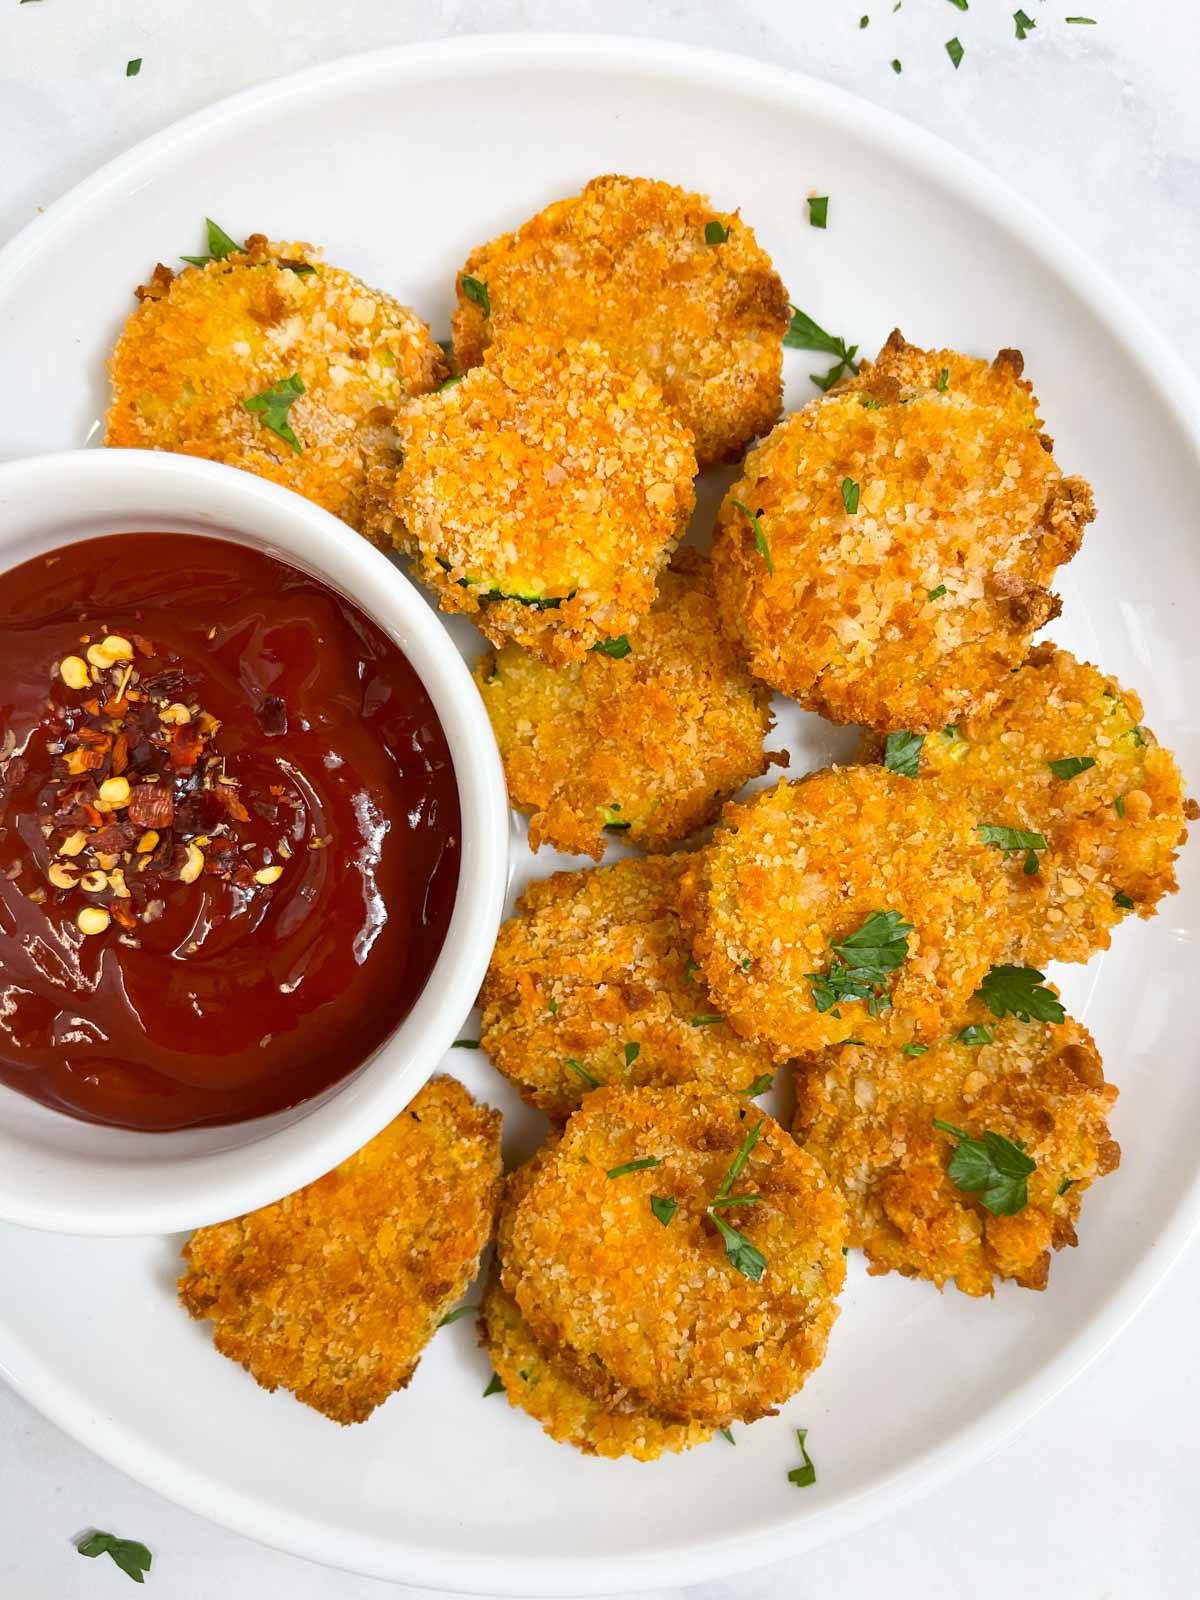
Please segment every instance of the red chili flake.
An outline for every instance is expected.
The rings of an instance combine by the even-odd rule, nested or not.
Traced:
[[[117,899],[109,903],[108,908],[113,919],[125,929],[132,929],[137,926],[138,916],[125,904]]]
[[[89,842],[94,850],[103,853],[118,853],[130,847],[134,839],[134,828],[122,823],[109,823],[98,830]]]
[[[128,767],[128,738],[123,732],[116,736],[113,746],[111,770],[114,775],[122,775]]]
[[[155,654],[155,647],[152,642],[138,633],[134,632],[129,634],[130,641],[138,653],[149,658]]]
[[[171,788],[162,784],[138,784],[132,788],[127,812],[130,822],[141,828],[163,829],[172,823],[174,815],[174,803]]]
[[[176,727],[171,740],[170,757],[172,767],[177,771],[191,771],[195,766],[203,750],[205,741],[193,724]]]
[[[79,744],[107,751],[112,746],[112,735],[102,730],[83,725],[74,731],[73,736]]]
[[[249,814],[232,785],[218,783],[211,792],[212,797],[217,803],[233,820],[243,822],[251,820]]]

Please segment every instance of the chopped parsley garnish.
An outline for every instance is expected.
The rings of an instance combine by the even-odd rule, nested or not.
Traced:
[[[600,1087],[600,1081],[596,1078],[576,1060],[568,1058],[565,1063],[566,1067],[571,1070],[592,1089]]]
[[[818,1012],[824,1013],[845,1000],[865,1001],[869,1015],[876,1016],[892,1004],[885,988],[889,977],[906,959],[908,951],[907,935],[914,930],[897,911],[877,911],[871,913],[861,927],[842,941],[829,941],[836,957],[826,974],[806,973],[812,985],[812,997]]]
[[[1017,39],[1022,40],[1026,38],[1028,31],[1036,27],[1036,21],[1028,16],[1022,8],[1013,13]]]
[[[722,1014],[700,1014],[691,1016],[691,1026],[698,1027],[721,1023],[725,1020]]]
[[[685,980],[689,982],[694,981],[699,970],[698,966],[694,960],[689,958],[685,968]]]
[[[840,378],[847,367],[855,374],[859,369],[854,359],[858,345],[848,346],[842,337],[829,335],[805,313],[792,305],[792,320],[783,340],[784,347],[819,351],[830,354],[837,358],[835,366],[823,376],[810,374],[811,380],[825,392]]]
[[[476,1050],[481,1049],[481,1041],[477,1039],[463,1038],[454,1041],[452,1047]]]
[[[746,518],[753,531],[755,548],[763,559],[769,574],[773,576],[773,563],[768,542],[760,521],[762,511],[752,514],[745,505],[733,499],[730,504]]]
[[[1138,725],[1129,730],[1128,736],[1132,738],[1136,746],[1140,748],[1145,746],[1147,742],[1144,729]]]
[[[652,1195],[650,1199],[650,1208],[655,1218],[664,1227],[669,1226],[678,1208],[678,1203],[674,1198]]]
[[[987,1025],[971,1024],[963,1028],[956,1037],[956,1042],[961,1042],[969,1047],[978,1047],[992,1042],[993,1036]]]
[[[946,42],[946,50],[956,70],[958,69],[965,53],[964,48],[958,38],[955,37]]]
[[[757,1077],[750,1085],[738,1092],[746,1096],[753,1098],[768,1092],[773,1086],[775,1076],[771,1073],[765,1073]]]
[[[1037,1164],[1025,1153],[1024,1141],[1013,1141],[991,1130],[986,1130],[981,1141],[958,1127],[935,1118],[932,1125],[959,1141],[947,1169],[948,1175],[959,1189],[968,1193],[979,1193],[981,1204],[994,1215],[1014,1215],[1024,1210],[1028,1202],[1027,1180]]]
[[[718,1430],[722,1437],[731,1445],[737,1445],[730,1428],[723,1428]]]
[[[503,1385],[498,1375],[493,1373],[491,1380],[483,1392],[483,1397],[486,1398],[503,1390]]]
[[[548,1011],[551,1016],[556,1016],[558,1011],[558,1003],[556,998],[552,997],[549,1002]]]
[[[1036,852],[1032,848],[1027,852],[1025,861],[1022,869],[1023,875],[1029,876],[1038,875],[1040,868]]]
[[[826,230],[829,200],[829,196],[810,196],[807,201],[809,212],[810,226]]]
[[[1072,24],[1096,25],[1096,19],[1083,16],[1069,16],[1065,18],[1065,23]]]
[[[440,383],[436,392],[440,393],[458,385],[464,381],[466,374],[456,374],[448,377]]]
[[[1135,903],[1129,895],[1123,891],[1117,891],[1113,896],[1113,903],[1121,909],[1129,910],[1134,909]]]
[[[796,1429],[797,1439],[804,1464],[789,1471],[787,1475],[788,1481],[794,1485],[800,1487],[810,1486],[816,1482],[816,1476],[815,1467],[806,1447],[807,1429]]]
[[[1014,852],[1025,851],[1034,852],[1048,849],[1047,842],[1041,833],[1027,830],[999,825],[984,824],[977,826],[984,843],[999,848],[1007,860]]]
[[[1123,819],[1126,814],[1126,810],[1125,799],[1123,795],[1118,795],[1113,803],[1115,812],[1118,817]]]
[[[995,1017],[1002,1018],[1011,1014],[1026,1022],[1034,1020],[1061,1024],[1065,1019],[1065,1011],[1057,997],[1043,985],[1044,974],[1032,967],[999,964],[990,969],[977,992]]]
[[[302,454],[302,448],[288,419],[291,406],[305,391],[304,383],[298,374],[294,374],[289,378],[280,380],[261,393],[242,401],[243,408],[250,413],[259,415],[264,426],[288,444],[297,455]]]
[[[1061,1197],[1078,1181],[1068,1176],[1064,1176],[1055,1190],[1057,1196]]]
[[[1096,765],[1095,757],[1087,756],[1081,757],[1068,757],[1051,760],[1047,763],[1051,770],[1057,778],[1068,781]]]
[[[888,735],[885,747],[884,764],[888,770],[910,778],[917,778],[919,769],[919,760],[925,736],[901,730]]]
[[[624,1057],[626,1067],[631,1066],[639,1056],[641,1047],[639,1043],[626,1043],[624,1047]]]
[[[841,489],[841,496],[845,510],[848,515],[855,515],[858,509],[859,501],[859,485],[852,479],[847,477],[842,480]]]
[[[223,260],[232,253],[240,253],[244,249],[211,218],[205,218],[208,248],[208,254],[203,256],[182,256],[181,259],[190,264],[201,267],[214,260]]]
[[[150,1570],[153,1556],[146,1546],[138,1541],[122,1539],[108,1532],[97,1530],[84,1537],[76,1546],[79,1554],[93,1559],[107,1553],[124,1574],[140,1585],[144,1582],[144,1573]]]
[[[462,291],[466,299],[479,307],[485,317],[490,317],[491,313],[490,299],[486,282],[469,275],[464,275],[461,280]]]
[[[942,583],[927,592],[927,600],[934,601],[942,597],[947,593],[947,589],[946,584]]]
[[[941,369],[935,386],[938,392],[944,393],[948,390],[949,373],[948,368],[944,367]]]
[[[901,1046],[901,1054],[912,1057],[918,1057],[926,1053],[929,1047],[915,1042],[908,1042]]]
[[[893,58],[890,64],[894,73],[899,74],[902,72],[902,64],[899,59]]]
[[[134,58],[127,61],[125,72],[126,77],[135,77],[140,73],[143,58]]]
[[[622,810],[620,803],[614,803],[604,809],[602,825],[605,831],[616,832],[627,830],[631,825],[630,821],[620,819],[616,814]]]
[[[958,10],[966,12],[969,8],[969,0],[949,0],[949,3],[953,4]]]
[[[608,1170],[606,1176],[610,1179],[614,1179],[662,1165],[661,1158],[651,1156],[633,1161]]]
[[[710,245],[719,245],[728,241],[729,235],[729,229],[718,220],[714,219],[706,224],[704,232],[705,242]]]
[[[865,14],[860,17],[859,26],[860,30],[866,28],[869,24],[870,19],[869,15]]]
[[[614,639],[602,640],[591,647],[593,653],[599,653],[617,660],[623,659],[631,653],[632,648],[626,635],[622,634]]]
[[[745,1166],[751,1151],[765,1127],[765,1119],[761,1119],[746,1136],[712,1202],[707,1208],[707,1213],[721,1234],[730,1264],[743,1275],[755,1282],[760,1281],[767,1264],[766,1259],[750,1240],[727,1224],[718,1213],[718,1208],[730,1205],[754,1203],[756,1196],[731,1196],[730,1191]]]
[[[438,1326],[443,1327],[451,1325],[478,1310],[477,1306],[473,1304],[464,1304],[451,1311],[440,1320]]]

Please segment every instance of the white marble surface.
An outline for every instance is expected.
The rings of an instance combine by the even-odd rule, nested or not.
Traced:
[[[842,84],[943,134],[1053,214],[1145,305],[1194,363],[1200,363],[1200,304],[1193,288],[1200,244],[1200,13],[1188,0],[1024,0],[1039,27],[1023,44],[1015,41],[1010,0],[973,0],[966,15],[941,0],[846,0],[362,0],[224,0],[152,6],[130,0],[0,0],[0,242],[104,160],[183,114],[253,82],[357,50],[450,34],[541,29],[621,32],[714,45],[772,60]],[[789,1563],[689,1591],[694,1600],[801,1600],[886,1594],[889,1600],[1006,1600],[1016,1592],[1075,1600],[1167,1600],[1196,1593],[1200,1524],[1193,1505],[1200,1460],[1194,1331],[1200,1318],[1200,1243],[1194,1244],[1168,1284],[1114,1347],[988,1464],[929,1499],[846,1541]],[[145,1540],[156,1554],[151,1584],[171,1599],[363,1600],[416,1592],[332,1572],[263,1549],[175,1508],[98,1461],[0,1387],[0,1600],[80,1600],[129,1592],[114,1566],[80,1560],[69,1539],[91,1524]],[[955,74],[942,47],[957,34],[968,52]],[[1096,27],[1066,26],[1063,15],[1079,6],[1098,19]],[[141,76],[125,79],[126,60],[143,57]],[[1162,1159],[1195,1159],[1193,1151],[1162,1151]]]

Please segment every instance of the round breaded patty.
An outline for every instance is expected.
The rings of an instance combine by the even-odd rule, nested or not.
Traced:
[[[179,1281],[179,1298],[193,1317],[212,1320],[216,1349],[242,1365],[264,1389],[288,1388],[299,1400],[340,1423],[360,1422],[413,1376],[421,1351],[477,1270],[480,1255],[491,1236],[501,1191],[500,1114],[473,1100],[456,1080],[439,1076],[428,1083],[400,1116],[364,1147],[327,1175],[271,1206],[195,1232],[183,1252],[189,1269]]]
[[[516,1085],[522,1097],[558,1122],[566,1119],[592,1087],[702,1081],[734,1093],[763,1092],[773,1070],[770,1051],[737,1035],[719,1015],[680,928],[675,901],[687,857],[630,859],[606,868],[558,874],[530,885],[517,903],[516,915],[502,926],[481,992],[481,1042],[495,1066]]]
[[[961,1015],[961,1033],[950,1034],[919,1057],[867,1046],[843,1045],[797,1068],[796,1138],[819,1160],[846,1197],[851,1243],[865,1250],[872,1274],[894,1270],[977,1295],[992,1293],[994,1278],[1010,1278],[1027,1288],[1042,1289],[1047,1283],[1052,1251],[1075,1243],[1082,1191],[1119,1164],[1120,1147],[1110,1139],[1106,1118],[1116,1098],[1088,1030],[1069,1018],[1061,1023],[996,1019],[982,1002],[974,999]],[[963,1190],[946,1171],[960,1141],[934,1126],[935,1117],[982,1143],[987,1132],[1023,1146],[1036,1168],[1025,1178],[1026,1203],[1013,1214],[998,1214],[982,1203],[987,1190]],[[1020,1196],[993,1196],[1000,1207],[1017,1204]]]
[[[756,676],[827,718],[885,730],[937,728],[996,702],[1006,671],[1020,663],[1033,633],[1058,612],[1059,604],[1048,588],[1058,567],[1074,555],[1093,511],[1090,489],[1081,478],[1064,479],[1052,456],[1018,352],[1003,351],[990,366],[949,351],[918,351],[896,333],[858,376],[786,419],[746,460],[744,473],[723,502],[714,538],[713,559],[718,594],[745,644]]]
[[[1150,917],[1162,896],[1175,890],[1174,857],[1187,836],[1185,821],[1196,809],[1184,800],[1180,773],[1174,758],[1142,723],[1142,705],[1135,693],[1065,651],[1044,643],[1004,680],[1002,696],[992,709],[925,738],[919,754],[919,772],[964,800],[982,823],[1030,836],[1043,847],[1003,849],[1013,935],[1004,959],[1039,966],[1052,959],[1083,962],[1110,943],[1110,928],[1129,913]],[[873,760],[885,757],[886,741],[872,737],[865,748]]]
[[[690,859],[681,882],[679,913],[716,1006],[739,1032],[769,1044],[779,1060],[847,1039],[932,1041],[959,1011],[1008,940],[1005,880],[998,855],[982,843],[973,816],[961,800],[882,768],[865,766],[826,769],[727,806],[711,846]]]
[[[722,629],[707,558],[682,548],[662,576],[654,608],[623,641],[557,670],[514,646],[481,657],[474,672],[501,751],[511,803],[531,813],[529,840],[534,851],[544,842],[561,851],[601,856],[614,833],[650,851],[664,850],[715,818],[723,802],[775,760],[786,764],[786,755],[763,753],[763,740],[774,723],[769,710],[770,691],[750,676],[740,651]]]
[[[479,1332],[511,1404],[527,1411],[556,1442],[568,1443],[586,1454],[652,1460],[666,1452],[677,1452],[709,1440],[712,1431],[697,1424],[667,1423],[634,1404],[627,1396],[607,1404],[585,1393],[572,1383],[535,1341],[513,1297],[500,1282],[499,1264],[508,1254],[514,1209],[537,1170],[546,1162],[556,1140],[508,1177],[497,1232],[497,1258],[480,1309]]]
[[[595,343],[552,342],[518,331],[489,351],[486,362],[452,385],[410,407],[397,424],[404,460],[394,484],[395,539],[415,559],[417,575],[435,592],[442,610],[469,612],[494,645],[512,639],[556,664],[580,658],[598,641],[620,635],[652,606],[657,580],[693,509],[695,462],[690,436],[663,404],[659,391],[643,373],[610,362]]]
[[[174,274],[161,265],[144,288],[109,361],[113,399],[106,419],[106,445],[177,451],[243,468],[303,494],[379,543],[386,543],[377,527],[367,476],[392,473],[396,460],[395,415],[412,397],[426,392],[446,374],[444,357],[424,322],[412,311],[340,269],[324,264],[309,245],[271,242],[255,234],[243,252]],[[246,408],[280,385],[277,403]],[[266,425],[268,416],[290,431],[296,445]]]
[[[478,363],[491,343],[516,327],[543,328],[563,338],[594,339],[617,358],[647,372],[694,437],[700,466],[735,457],[747,442],[772,426],[781,408],[782,339],[790,320],[787,294],[770,260],[737,214],[715,212],[708,198],[654,180],[607,176],[592,180],[579,195],[554,203],[521,227],[472,252],[458,278],[453,330],[456,361],[464,368]]]
[[[606,1089],[595,1092],[571,1119],[553,1153],[533,1174],[515,1209],[501,1276],[537,1342],[584,1393],[606,1400],[627,1395],[665,1420],[719,1427],[765,1415],[799,1389],[822,1359],[845,1273],[843,1204],[821,1170],[770,1117],[735,1097],[691,1083],[671,1088]],[[753,1197],[748,1204],[713,1207],[723,1197]]]

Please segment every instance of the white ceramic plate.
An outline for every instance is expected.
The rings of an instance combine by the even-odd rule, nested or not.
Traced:
[[[1200,491],[1196,392],[1183,368],[1088,262],[988,174],[914,128],[830,88],[745,60],[635,40],[516,37],[455,41],[343,62],[238,96],[136,149],[53,208],[0,256],[0,450],[11,456],[82,444],[104,404],[103,357],[150,266],[200,248],[205,213],[232,231],[320,241],[333,259],[417,306],[444,336],[455,270],[470,247],[608,170],[667,177],[744,210],[801,307],[870,352],[897,322],[911,338],[989,354],[1005,344],[1023,348],[1064,468],[1090,476],[1102,514],[1061,585],[1068,608],[1053,634],[1141,691],[1150,723],[1200,777],[1195,671],[1200,549],[1189,522]],[[180,1239],[103,1242],[0,1229],[0,1370],[59,1424],[158,1490],[245,1533],[322,1561],[406,1582],[503,1594],[593,1593],[719,1576],[837,1536],[982,1456],[1075,1374],[1125,1322],[1183,1245],[1200,1209],[1194,1150],[1200,1140],[1200,1053],[1193,1024],[1199,847],[1184,864],[1185,889],[1153,924],[1122,927],[1104,960],[1056,973],[1071,1009],[1094,1029],[1122,1095],[1114,1126],[1126,1154],[1120,1175],[1087,1195],[1078,1250],[1058,1257],[1045,1296],[1005,1287],[990,1304],[896,1278],[868,1281],[856,1259],[827,1362],[782,1416],[654,1466],[589,1460],[551,1442],[500,1398],[481,1399],[489,1371],[465,1319],[436,1338],[412,1385],[364,1426],[341,1430],[221,1360],[172,1300]],[[513,1155],[531,1147],[539,1131],[483,1060],[457,1051],[447,1065],[506,1112]],[[829,756],[839,735],[786,707],[780,723],[800,771]],[[803,403],[825,358],[787,354],[787,403]],[[791,1487],[795,1425],[806,1425],[819,1473],[815,1488]],[[831,195],[829,231],[807,226],[808,192]],[[558,863],[514,845],[517,882]]]

